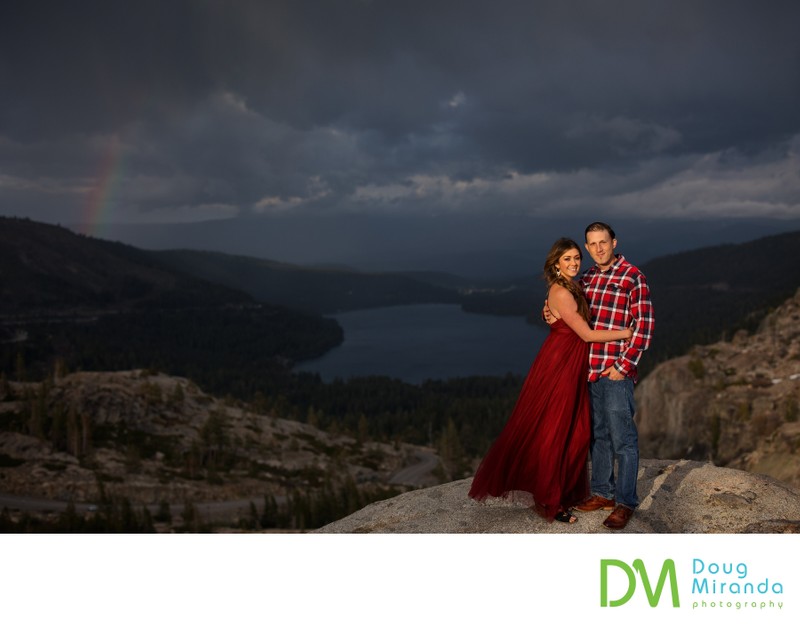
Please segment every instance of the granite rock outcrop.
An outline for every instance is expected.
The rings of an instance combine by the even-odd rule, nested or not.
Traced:
[[[637,418],[642,456],[650,458],[708,460],[715,464],[767,475],[800,487],[800,291],[795,295],[765,318],[754,334],[739,330],[730,340],[694,348],[689,354],[659,364],[636,388]]]
[[[578,521],[572,524],[548,522],[524,505],[498,499],[480,503],[467,497],[472,478],[405,493],[387,500],[377,502],[320,529],[316,533],[570,533],[792,533],[800,533],[800,491],[769,477],[695,461],[643,460],[640,465],[638,489],[641,502],[624,532],[612,532],[601,526],[608,512],[577,513]]]
[[[113,372],[78,372],[44,383],[3,382],[0,386],[0,494],[83,503],[97,503],[102,495],[125,498],[136,504],[227,501],[285,494],[287,490],[320,488],[326,481],[335,487],[352,483],[364,489],[393,488],[400,492],[419,485],[440,482],[430,472],[439,463],[434,451],[418,446],[361,441],[347,435],[327,433],[312,425],[271,416],[237,402],[214,398],[186,378],[136,370]],[[402,475],[425,457],[431,465],[413,478]]]

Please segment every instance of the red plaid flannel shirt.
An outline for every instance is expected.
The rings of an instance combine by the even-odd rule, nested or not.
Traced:
[[[603,371],[612,366],[636,382],[638,378],[637,363],[651,342],[655,323],[649,288],[644,274],[621,255],[617,255],[617,260],[607,271],[601,271],[595,264],[579,278],[590,308],[592,328],[602,330],[622,329],[629,327],[633,329],[632,339],[605,343],[597,342],[590,343],[589,362],[589,381],[597,381]]]

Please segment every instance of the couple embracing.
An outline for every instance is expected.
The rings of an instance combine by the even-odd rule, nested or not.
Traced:
[[[612,227],[597,221],[585,229],[585,247],[595,264],[580,276],[581,250],[575,242],[562,237],[553,245],[543,266],[549,294],[543,314],[550,325],[550,332],[533,363],[508,422],[480,464],[468,495],[478,501],[490,497],[509,497],[528,502],[543,518],[571,523],[577,520],[572,511],[611,510],[603,525],[610,529],[624,529],[639,503],[636,490],[639,457],[637,432],[634,422],[634,385],[637,379],[637,363],[653,338],[654,318],[647,280],[640,270],[615,251],[617,241]],[[587,455],[591,454],[591,483],[588,474]]]

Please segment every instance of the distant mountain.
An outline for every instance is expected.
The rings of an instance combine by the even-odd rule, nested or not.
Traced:
[[[202,251],[182,250],[154,251],[150,254],[162,264],[174,270],[199,277],[209,281],[245,291],[258,300],[320,314],[403,304],[438,303],[459,303],[459,295],[456,288],[467,283],[452,276],[433,273],[384,274],[378,273],[366,273],[335,267],[311,267],[288,264],[257,258]]]
[[[457,275],[449,273],[430,270],[412,270],[410,271],[397,271],[395,274],[421,282],[439,287],[462,292],[478,285],[485,285],[485,282],[479,282]]]
[[[620,252],[637,263],[683,250],[696,249],[723,243],[738,243],[768,235],[800,230],[800,218],[781,220],[766,218],[649,218],[645,216],[618,218],[598,217],[595,211],[546,217],[496,212],[435,214],[420,209],[416,214],[358,212],[324,215],[295,214],[257,215],[184,224],[108,225],[103,227],[103,236],[151,250],[169,250],[180,249],[222,252],[305,265],[326,261],[372,271],[438,270],[474,279],[537,277],[549,247],[558,237],[565,236],[582,241],[584,227],[598,219],[610,222],[619,235]]]
[[[59,312],[74,310],[128,310],[136,308],[178,306],[185,307],[218,306],[230,303],[254,303],[253,299],[244,292],[212,284],[201,279],[167,269],[145,251],[127,245],[81,236],[61,227],[32,221],[0,217],[0,315],[29,314],[34,311]]]
[[[794,294],[800,286],[800,231],[765,237],[745,243],[715,246],[657,258],[641,265],[649,281],[656,313],[656,327],[653,345],[646,361],[651,367],[661,360],[684,354],[697,344],[706,344],[729,338],[739,329],[754,330],[765,316]]]
[[[503,282],[496,282],[468,291],[462,300],[462,309],[467,312],[479,313],[506,316],[525,316],[529,322],[537,324],[541,322],[540,314],[546,295],[546,287],[543,279],[532,276],[528,278],[514,279]]]
[[[341,342],[344,333],[334,320],[257,301],[242,290],[230,288],[169,268],[147,252],[126,245],[80,236],[60,227],[26,220],[0,218],[0,372],[18,379],[46,376],[57,362],[73,369],[110,370],[152,368],[191,378],[217,392],[252,392],[259,377],[298,361],[319,356]]]

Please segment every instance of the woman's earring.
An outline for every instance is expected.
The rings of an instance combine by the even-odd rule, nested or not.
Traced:
[[[559,268],[556,268],[556,276],[559,277],[561,276],[561,273]]]

